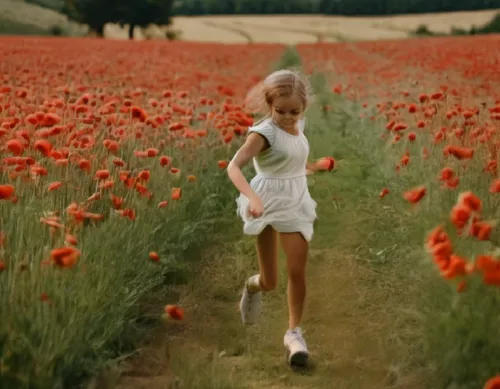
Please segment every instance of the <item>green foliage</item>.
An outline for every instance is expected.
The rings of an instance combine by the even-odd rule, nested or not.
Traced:
[[[130,24],[129,36],[132,40],[134,26],[138,26],[145,27],[149,24],[165,25],[169,25],[173,2],[172,0],[127,0],[123,1],[120,1],[116,9],[116,11],[119,16],[119,21],[121,25]]]
[[[392,0],[372,2],[365,0],[290,0],[286,1],[276,0],[229,0],[225,1],[211,0],[178,0],[174,7],[174,14],[181,15],[228,14],[329,14],[352,15],[382,15],[435,12],[450,12],[464,10],[475,10],[500,8],[500,0],[487,0],[479,2],[471,0],[459,0],[455,1],[445,0],[437,2],[430,0]]]
[[[492,20],[488,22],[484,25],[480,27],[473,25],[469,30],[453,26],[450,31],[450,35],[454,36],[473,35],[496,34],[500,33],[500,13],[497,13]]]
[[[183,162],[178,166],[184,171],[195,173],[200,179],[185,185],[186,176],[173,178],[167,169],[161,169],[157,164],[145,166],[155,178],[148,185],[153,193],[164,195],[168,200],[171,186],[182,185],[175,180],[182,180],[183,196],[180,201],[171,201],[167,207],[160,209],[139,196],[124,189],[122,194],[137,211],[137,219],[132,221],[117,215],[111,208],[101,204],[91,207],[89,211],[105,214],[105,220],[85,227],[79,235],[79,246],[84,254],[75,268],[65,270],[41,265],[53,243],[48,228],[39,221],[47,209],[58,210],[65,216],[64,208],[72,201],[81,201],[95,191],[95,185],[73,189],[67,188],[47,195],[45,184],[19,193],[24,201],[20,206],[6,205],[0,209],[0,229],[10,238],[2,254],[8,258],[7,269],[1,274],[0,301],[3,307],[0,325],[0,388],[58,389],[75,386],[109,360],[130,350],[132,333],[139,319],[137,305],[141,298],[166,282],[166,276],[173,273],[178,280],[182,268],[192,267],[193,252],[227,238],[227,231],[235,220],[234,203],[235,193],[224,170],[219,169],[215,162],[203,167],[203,161],[216,161],[226,153],[226,148],[208,150],[196,160],[188,157],[180,150],[171,150],[171,157]],[[160,264],[147,259],[150,251],[155,251],[161,256]],[[85,181],[84,173],[74,170],[68,173]],[[134,145],[130,144],[130,150],[124,146],[124,153],[133,153]],[[42,294],[48,296],[49,301],[41,301]],[[156,323],[160,320],[161,312],[157,312]]]
[[[476,30],[478,31],[478,32],[483,34],[490,33],[500,33],[500,13],[497,13],[493,19],[488,23],[482,27]]]
[[[275,65],[275,70],[283,69],[288,68],[300,68],[302,64],[302,60],[295,47],[293,46],[288,46],[279,61]]]
[[[139,26],[144,27],[150,24],[159,24],[164,25],[170,23],[170,19],[173,0],[125,0],[121,1],[115,0],[71,0],[64,4],[61,11],[66,14],[71,18],[81,23],[88,24],[99,36],[103,36],[104,25],[107,23],[118,23],[122,25],[128,24],[130,26],[129,37],[133,39],[133,30],[135,26]],[[58,2],[53,4],[59,6]]]
[[[68,15],[69,18],[81,23],[87,24],[92,29],[100,36],[102,36],[104,31],[104,27],[106,23],[116,23],[120,21],[121,15],[116,11],[120,3],[120,0],[71,0],[64,4],[62,12]]]
[[[475,279],[469,283],[465,292],[457,294],[455,290],[441,280],[431,278],[432,293],[427,292],[423,293],[424,300],[422,311],[426,318],[424,327],[426,344],[426,354],[434,364],[434,376],[437,383],[436,387],[447,387],[452,383],[455,388],[466,389],[481,388],[487,380],[497,372],[500,355],[500,339],[499,335],[500,319],[497,312],[500,301],[500,292],[497,287],[484,285],[480,279]]]
[[[49,28],[50,33],[55,36],[60,36],[65,35],[65,33],[64,28],[59,25],[54,25]]]
[[[428,26],[424,24],[422,24],[418,26],[419,27],[415,30],[414,34],[418,36],[435,36],[439,34],[433,32],[429,30]]]
[[[169,28],[168,28],[166,32],[165,33],[165,37],[169,40],[171,41],[178,40],[182,38],[182,31]]]
[[[380,137],[385,131],[385,121],[373,121],[370,116],[375,113],[328,91],[323,85],[332,85],[332,79],[343,75],[314,75],[312,82],[319,102],[334,107],[325,114],[321,125],[318,107],[311,112],[308,130],[311,147],[318,156],[331,154],[336,158],[338,165],[336,188],[332,197],[331,188],[324,188],[324,197],[356,199],[354,207],[349,200],[333,201],[332,206],[338,207],[340,214],[351,214],[353,219],[351,226],[339,225],[331,218],[318,220],[322,232],[331,231],[330,236],[359,234],[362,238],[353,250],[361,262],[369,265],[378,279],[373,288],[387,290],[387,309],[394,322],[387,341],[408,352],[404,359],[394,361],[394,368],[400,374],[417,374],[425,379],[428,388],[476,389],[482,387],[488,378],[497,374],[500,355],[498,305],[500,301],[500,291],[498,287],[486,285],[476,277],[469,279],[464,293],[457,293],[457,280],[445,280],[423,246],[429,231],[441,223],[453,239],[455,253],[473,259],[477,253],[488,253],[495,249],[491,242],[479,242],[458,236],[448,220],[451,208],[456,203],[459,191],[442,190],[436,175],[444,165],[459,171],[462,161],[444,158],[441,147],[430,147],[430,157],[426,161],[419,158],[422,148],[433,141],[421,132],[414,143],[403,140],[395,146]],[[470,161],[467,169],[460,173],[460,187],[472,191],[483,200],[484,214],[489,219],[499,218],[498,201],[488,192],[491,176],[484,175],[482,161]],[[426,196],[415,208],[403,200],[403,192],[422,183],[429,189]],[[401,155],[408,151],[412,157],[409,166],[398,172],[393,168],[400,162]],[[391,192],[382,199],[378,195],[384,187]],[[318,197],[320,179],[312,189]],[[347,131],[343,130],[339,117],[343,117]],[[331,238],[324,241],[325,247],[331,247]]]
[[[492,20],[488,22],[484,25],[480,27],[473,25],[469,30],[453,26],[450,31],[448,35],[453,36],[478,35],[491,34],[495,34],[500,33],[500,13],[497,13]],[[448,34],[437,33],[433,32],[428,29],[427,25],[420,25],[417,29],[413,34],[419,36],[445,36]]]
[[[363,168],[367,174],[356,192],[349,194],[360,200],[355,214],[364,219],[362,224],[354,225],[365,238],[355,250],[372,265],[374,271],[380,274],[380,282],[385,288],[389,283],[398,295],[386,304],[394,304],[395,333],[391,336],[412,352],[411,360],[406,361],[408,370],[423,369],[430,388],[449,388],[474,389],[483,386],[486,380],[497,373],[500,356],[498,305],[500,301],[500,292],[497,287],[486,285],[475,277],[468,281],[466,291],[457,294],[457,280],[447,280],[439,276],[439,271],[424,246],[427,235],[437,225],[443,225],[452,238],[455,252],[459,255],[472,259],[479,253],[490,253],[495,247],[489,242],[478,242],[458,236],[448,219],[450,210],[456,202],[459,191],[442,191],[438,179],[433,179],[443,166],[448,166],[458,172],[461,161],[445,160],[441,148],[431,148],[429,160],[422,161],[417,157],[429,140],[422,133],[413,144],[405,141],[394,146],[379,137],[384,130],[384,124],[367,119],[357,120],[362,109],[356,105],[350,113],[348,125],[351,130],[345,133],[352,147],[349,154],[356,155],[367,164]],[[460,174],[460,187],[470,189],[483,200],[484,214],[493,220],[499,216],[497,202],[488,192],[490,177],[482,173],[481,161],[471,161],[466,171]],[[404,191],[422,184],[426,185],[428,191],[423,200],[413,209],[402,197]],[[398,173],[394,168],[407,149],[412,158],[408,167]],[[391,191],[384,199],[380,199],[378,194],[385,187]],[[336,102],[332,96],[330,104],[335,107],[345,106],[345,102]]]
[[[289,0],[285,1],[277,0],[228,0],[224,1],[214,0],[177,0],[173,6],[173,14],[178,15],[236,14],[330,14],[353,15],[382,15],[435,12],[450,12],[464,10],[475,10],[500,8],[500,0],[486,0],[479,2],[471,0],[460,0],[456,1],[444,0],[439,2],[430,0],[392,0],[372,2],[365,0]],[[29,2],[60,11],[64,6],[65,0],[26,0]],[[102,0],[101,4],[106,4],[108,0]]]

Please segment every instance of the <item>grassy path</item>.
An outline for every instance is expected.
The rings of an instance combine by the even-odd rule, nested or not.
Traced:
[[[237,243],[236,254],[219,256],[216,252],[207,254],[198,278],[182,290],[180,303],[188,309],[185,325],[171,327],[169,344],[165,344],[156,350],[157,362],[164,363],[166,377],[156,379],[155,385],[150,377],[129,377],[123,380],[120,388],[165,388],[165,381],[170,379],[172,374],[179,377],[185,388],[282,388],[287,387],[314,388],[380,388],[388,386],[391,378],[390,367],[393,356],[385,344],[385,338],[390,329],[391,320],[386,313],[384,292],[373,288],[375,272],[360,263],[352,252],[362,238],[356,231],[342,231],[356,215],[337,211],[331,198],[321,198],[318,202],[321,217],[324,221],[324,228],[320,227],[311,250],[308,272],[308,301],[304,322],[305,336],[312,353],[312,365],[310,371],[298,374],[287,369],[282,342],[287,323],[286,272],[284,258],[280,257],[281,271],[278,290],[265,296],[261,322],[252,329],[246,329],[241,325],[237,308],[241,288],[246,277],[257,269],[252,240]],[[334,179],[344,179],[340,170],[336,177],[321,178],[322,185],[334,187]],[[351,206],[343,198],[349,193],[339,193],[337,203],[342,207]]]
[[[386,212],[380,205],[378,195],[383,178],[355,143],[357,120],[355,114],[347,115],[347,121],[323,112],[320,106],[333,97],[324,91],[308,114],[308,132],[313,158],[330,155],[337,159],[338,169],[335,173],[310,177],[310,190],[318,205],[319,220],[311,247],[308,269],[308,299],[303,325],[312,360],[308,371],[294,373],[286,365],[282,338],[287,327],[286,272],[284,257],[280,256],[281,270],[278,290],[265,295],[262,316],[259,324],[247,330],[242,326],[237,308],[244,279],[257,270],[254,241],[246,236],[204,253],[195,277],[186,285],[173,287],[186,311],[186,319],[180,323],[169,323],[152,335],[150,343],[113,373],[95,385],[100,388],[139,389],[203,389],[284,388],[339,389],[422,388],[415,376],[408,373],[407,362],[411,360],[411,351],[404,344],[404,331],[408,328],[399,308],[405,304],[404,281],[390,271],[377,268],[366,256],[377,247],[372,245],[374,229],[379,228],[380,212]],[[346,101],[329,101],[339,110],[352,110]]]

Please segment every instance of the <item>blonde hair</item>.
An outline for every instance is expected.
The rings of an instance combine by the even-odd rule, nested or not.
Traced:
[[[281,97],[289,97],[295,94],[300,98],[304,106],[304,111],[309,105],[313,98],[311,91],[312,89],[307,79],[299,71],[290,69],[283,69],[274,72],[269,75],[261,82],[252,88],[247,95],[245,101],[245,105],[248,110],[255,114],[265,114],[266,119],[270,114],[270,108],[276,98]]]

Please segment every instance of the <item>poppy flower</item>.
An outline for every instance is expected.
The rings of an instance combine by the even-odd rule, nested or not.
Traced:
[[[170,305],[166,305],[165,310],[169,317],[175,320],[183,320],[184,318],[184,309],[181,307],[177,305],[172,305],[168,304]]]

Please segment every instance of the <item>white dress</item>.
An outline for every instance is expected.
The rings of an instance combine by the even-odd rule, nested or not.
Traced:
[[[264,212],[260,217],[256,218],[248,214],[249,199],[241,193],[237,201],[237,211],[244,223],[243,232],[248,235],[259,235],[267,225],[271,225],[277,232],[300,232],[307,241],[311,241],[313,234],[313,224],[316,218],[316,203],[311,197],[308,189],[306,173],[306,164],[309,153],[309,143],[304,134],[305,119],[298,121],[299,135],[293,135],[281,129],[269,118],[254,126],[249,128],[248,133],[255,132],[260,134],[266,138],[270,147],[254,158],[253,162],[257,175],[251,180],[250,185],[263,202]]]

